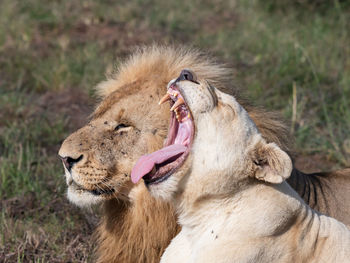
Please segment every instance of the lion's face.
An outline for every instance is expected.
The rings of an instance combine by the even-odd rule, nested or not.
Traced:
[[[243,107],[238,103],[234,97],[224,93],[211,86],[205,79],[197,79],[194,73],[185,69],[178,78],[169,83],[167,93],[161,101],[170,100],[174,112],[171,116],[171,123],[167,140],[164,148],[146,156],[141,157],[132,170],[132,179],[134,183],[142,178],[152,194],[163,199],[170,200],[182,195],[182,193],[190,191],[189,196],[194,196],[192,190],[204,194],[227,194],[235,184],[239,184],[247,178],[252,177],[272,183],[279,183],[291,173],[291,161],[287,154],[273,144],[267,144]]]
[[[63,161],[68,189],[68,198],[74,203],[80,206],[92,205],[112,198],[126,198],[133,185],[130,181],[130,169],[140,155],[161,147],[167,128],[167,121],[165,117],[167,110],[159,110],[157,93],[152,90],[152,83],[133,83],[114,92],[104,99],[94,113],[91,120],[87,125],[70,135],[62,144],[59,154]]]

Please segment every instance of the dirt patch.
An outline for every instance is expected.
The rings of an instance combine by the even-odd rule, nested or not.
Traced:
[[[232,10],[227,10],[223,11],[219,16],[216,12],[204,18],[201,24],[201,30],[206,33],[209,34],[217,33],[217,31],[223,28],[227,30],[229,29],[234,30],[239,21],[239,17],[235,10],[234,10],[230,9]]]
[[[141,45],[152,42],[155,39],[160,39],[164,35],[157,30],[149,30],[149,28],[144,28],[141,26],[132,26],[127,23],[113,23],[109,22],[109,23],[94,24],[90,25],[83,23],[78,24],[72,28],[69,34],[70,40],[73,44],[76,43],[84,43],[94,41],[100,44],[103,48],[108,49],[118,47],[118,53],[122,52],[130,53],[130,46]]]
[[[115,50],[117,56],[122,56],[130,53],[130,47],[148,44],[152,43],[156,40],[161,41],[168,35],[157,29],[150,30],[150,28],[142,25],[138,26],[128,23],[118,22],[100,22],[96,23],[80,22],[79,23],[68,28],[59,27],[48,31],[45,29],[37,30],[31,42],[31,48],[36,51],[37,55],[43,57],[47,56],[52,48],[58,43],[62,50],[67,50],[77,48],[88,43],[93,43],[97,44],[105,51]]]
[[[67,128],[71,131],[75,130],[87,123],[88,117],[91,113],[93,109],[93,105],[94,101],[88,96],[87,92],[77,89],[66,89],[62,91],[49,91],[39,97],[37,101],[36,115],[40,115],[45,114],[50,119],[54,120],[58,118],[65,118],[67,121]]]
[[[294,163],[296,168],[299,169],[304,172],[309,173],[319,172],[326,171],[334,170],[338,168],[339,168],[336,162],[329,160],[326,156],[319,154],[316,154],[308,156],[302,155],[295,158],[295,162]]]
[[[91,235],[97,224],[97,216],[91,211],[83,210],[71,205],[62,195],[57,194],[53,194],[52,199],[43,205],[35,193],[32,192],[8,199],[0,201],[0,208],[6,214],[6,219],[2,221],[2,235],[4,239],[4,243],[0,242],[0,262],[18,262],[19,257],[21,262],[35,262],[40,259],[46,262],[91,262],[94,240]],[[58,244],[63,244],[63,251],[55,251]],[[53,222],[60,222],[57,225]]]
[[[88,93],[79,89],[67,89],[60,91],[48,91],[42,94],[26,94],[28,99],[22,105],[16,106],[9,104],[2,105],[0,116],[0,127],[12,122],[19,120],[26,122],[36,119],[45,118],[52,123],[63,118],[67,120],[67,130],[72,131],[84,125],[87,121],[93,109],[94,100],[89,97]]]
[[[23,195],[3,200],[0,203],[0,210],[4,211],[7,215],[8,217],[17,218],[21,218],[25,217],[27,212],[37,208],[38,207],[38,203],[36,199],[35,195],[32,191],[30,193]]]

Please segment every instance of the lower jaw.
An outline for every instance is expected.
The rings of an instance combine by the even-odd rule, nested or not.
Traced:
[[[170,170],[172,171],[170,171],[163,176],[148,180],[146,179],[144,179],[144,182],[146,186],[157,184],[161,183],[166,180],[172,175],[174,171]]]
[[[100,196],[96,196],[87,191],[81,190],[76,189],[72,187],[68,187],[67,194],[68,199],[74,204],[78,206],[83,208],[86,207],[90,207],[99,204],[105,200],[106,200],[104,197]]]
[[[183,152],[183,154],[174,162],[178,162],[178,166],[177,164],[176,167],[170,168],[170,170],[165,172],[164,175],[163,175],[153,178],[148,179],[144,177],[143,179],[146,186],[154,185],[159,184],[165,181],[169,178],[179,169],[180,169],[186,160],[189,154],[190,150],[190,145],[189,147],[184,154]]]

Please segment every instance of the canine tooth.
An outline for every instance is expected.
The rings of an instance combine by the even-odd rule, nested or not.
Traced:
[[[171,108],[170,111],[174,111],[176,108],[185,103],[183,99],[183,98],[180,97]]]
[[[163,96],[160,100],[158,104],[160,105],[167,101],[171,99],[170,94],[167,93],[167,94]]]

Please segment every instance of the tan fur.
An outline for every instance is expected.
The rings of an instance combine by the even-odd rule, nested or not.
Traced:
[[[274,143],[266,143],[256,126],[247,113],[233,97],[223,93],[200,80],[196,83],[186,80],[180,80],[174,84],[179,90],[191,112],[196,129],[190,153],[183,165],[164,180],[155,184],[149,184],[148,188],[153,195],[174,202],[182,229],[174,239],[161,257],[161,263],[183,262],[200,263],[259,262],[263,263],[282,262],[348,262],[350,255],[350,230],[343,224],[333,218],[319,214],[306,205],[298,195],[284,180],[291,175],[292,165],[290,157]],[[218,101],[218,105],[213,103],[213,92]]]
[[[160,253],[154,251],[154,243],[157,243],[160,251],[164,250],[178,230],[173,212],[169,205],[158,203],[147,194],[142,183],[135,187],[131,185],[129,176],[132,166],[140,155],[159,149],[162,145],[167,133],[169,118],[169,107],[165,105],[161,107],[156,103],[164,95],[166,84],[178,75],[183,68],[190,68],[196,71],[199,76],[205,77],[217,87],[231,94],[236,93],[231,84],[231,71],[207,58],[209,57],[195,50],[180,48],[154,46],[139,49],[124,63],[120,65],[118,71],[97,87],[97,93],[101,96],[101,101],[88,124],[68,137],[62,145],[59,155],[77,158],[83,153],[85,159],[72,168],[72,173],[66,171],[67,183],[71,183],[71,173],[86,188],[92,190],[96,188],[115,188],[115,194],[111,196],[94,196],[86,192],[73,193],[75,187],[69,186],[68,194],[71,201],[81,206],[86,206],[103,203],[105,207],[101,225],[98,229],[98,262],[131,262],[127,260],[133,258],[132,262],[158,262]],[[285,127],[274,114],[255,108],[240,100],[256,123],[267,142],[274,142],[284,150],[288,150],[288,143],[289,139]],[[326,203],[318,201],[320,211],[328,212],[349,220],[349,212],[345,213],[337,209],[337,205],[329,208]],[[296,180],[295,187],[299,189],[301,194],[307,198],[309,191],[303,191],[304,181],[306,177],[298,172],[295,176]],[[115,132],[113,130],[117,124],[130,122],[132,128],[128,130]],[[158,227],[151,227],[154,221],[146,219],[155,214],[153,209],[148,210],[144,207],[157,207],[156,219]],[[333,185],[327,185],[329,176],[320,179],[324,189]],[[346,190],[335,191],[336,196],[346,196]],[[326,200],[330,198],[325,191],[326,195],[318,194],[318,199]],[[340,198],[336,200],[345,206],[350,202],[343,202],[344,198]],[[132,220],[136,213],[138,221]],[[321,189],[317,183],[315,189]],[[132,234],[139,232],[139,236]],[[341,187],[348,185],[343,183]]]

